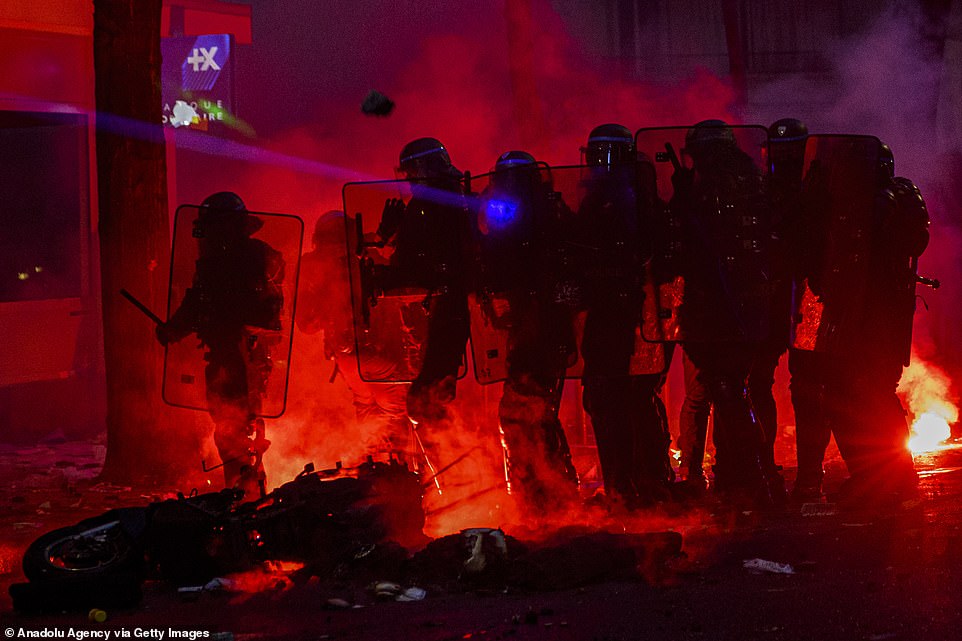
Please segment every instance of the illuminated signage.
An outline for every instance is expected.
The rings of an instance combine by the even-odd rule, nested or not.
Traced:
[[[163,72],[162,78],[163,112],[162,117],[164,125],[179,128],[212,130],[226,121],[232,112],[233,92],[232,36],[227,33],[197,36],[168,38],[162,39]]]

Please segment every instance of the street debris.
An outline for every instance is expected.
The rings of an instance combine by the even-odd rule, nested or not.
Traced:
[[[507,559],[508,550],[504,532],[500,529],[480,528],[474,528],[461,531],[471,550],[471,555],[464,563],[465,570],[470,573],[480,573],[490,562],[499,562]]]
[[[420,601],[425,599],[427,595],[427,591],[418,587],[411,587],[402,591],[395,599],[396,601],[403,602],[407,602]]]
[[[383,599],[392,599],[400,593],[402,588],[398,583],[383,581],[371,585],[370,588],[376,597]]]
[[[802,516],[808,517],[825,516],[833,516],[838,514],[837,504],[831,503],[810,502],[802,504],[800,512]]]
[[[297,580],[308,581],[311,576],[328,577],[353,565],[395,561],[392,544],[423,541],[424,514],[421,505],[421,486],[416,475],[399,462],[382,463],[369,460],[356,468],[316,472],[312,465],[259,501],[243,503],[232,489],[153,502],[148,506],[118,508],[42,535],[24,551],[23,571],[29,582],[11,591],[15,608],[22,611],[79,608],[100,595],[114,603],[140,596],[139,588],[118,596],[118,585],[127,586],[158,577],[178,587],[182,599],[197,599],[203,591],[283,589],[289,582],[272,574],[260,578],[249,571],[269,561],[281,560],[298,564]],[[129,489],[101,483],[92,490],[122,492]],[[42,524],[23,523],[14,529],[40,528]],[[122,542],[121,553],[114,553],[113,541]],[[217,577],[242,572],[232,580]],[[418,599],[416,592],[406,598]]]
[[[326,604],[330,607],[336,609],[348,609],[352,607],[352,604],[347,601],[343,599],[337,598],[331,598],[326,600]]]
[[[400,602],[410,602],[423,600],[427,596],[427,591],[421,588],[415,586],[404,588],[398,583],[387,581],[380,581],[370,585],[369,590],[380,600],[394,600]]]
[[[557,590],[579,587],[603,580],[622,579],[626,580],[639,579],[658,585],[667,575],[670,561],[679,557],[682,547],[682,535],[671,531],[631,534],[617,534],[605,532],[584,532],[574,528],[560,530],[546,542],[511,561],[509,579],[511,585],[538,590]]]
[[[88,620],[92,622],[99,623],[104,623],[107,619],[107,614],[105,610],[94,608],[88,612]]]
[[[183,596],[198,595],[203,592],[204,588],[203,586],[182,586],[177,589],[178,593]]]
[[[235,581],[229,578],[223,577],[216,577],[203,586],[203,590],[208,591],[232,591],[238,589]]]
[[[794,574],[794,568],[789,564],[756,558],[743,561],[743,567],[748,570],[757,573]]]
[[[231,579],[221,578],[216,578],[205,585],[185,586],[177,588],[178,593],[184,601],[195,601],[199,599],[202,594],[212,592],[237,592],[241,590],[237,583]]]

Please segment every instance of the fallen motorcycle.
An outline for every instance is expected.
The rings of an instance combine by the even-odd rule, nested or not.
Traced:
[[[418,476],[396,461],[376,462],[369,458],[362,466],[317,471],[309,464],[297,477],[258,500],[242,504],[242,492],[230,489],[155,502],[145,507],[120,508],[40,536],[25,551],[22,568],[29,582],[10,586],[15,608],[22,611],[73,609],[99,605],[127,607],[140,601],[140,587],[145,579],[159,578],[178,585],[203,583],[219,575],[250,569],[264,561],[296,561],[309,563],[315,572],[332,571],[340,562],[388,540],[410,548],[425,543],[422,489]]]

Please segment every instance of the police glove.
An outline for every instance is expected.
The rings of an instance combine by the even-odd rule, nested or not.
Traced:
[[[405,205],[402,199],[388,199],[385,203],[381,218],[381,222],[378,228],[377,233],[382,239],[386,240],[394,236],[400,226],[405,209]]]
[[[694,170],[688,168],[680,167],[674,171],[671,177],[671,180],[675,193],[685,192],[691,189],[694,181]]]

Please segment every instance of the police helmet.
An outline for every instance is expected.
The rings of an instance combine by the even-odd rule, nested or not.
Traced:
[[[531,166],[536,165],[536,159],[529,153],[524,151],[514,150],[503,153],[496,162],[495,169],[497,171],[512,169],[520,167]]]
[[[246,211],[246,206],[243,200],[235,192],[224,191],[211,194],[202,203],[200,207],[219,212],[236,211]]]
[[[734,133],[730,126],[722,120],[716,119],[711,119],[698,122],[686,132],[685,142],[686,150],[691,151],[696,151],[709,145],[717,144],[732,145],[736,144]]]
[[[335,244],[343,244],[345,231],[344,214],[341,210],[330,210],[321,215],[316,221],[312,238],[314,248],[326,247]]]
[[[491,178],[492,185],[509,191],[528,190],[536,187],[542,178],[537,161],[529,152],[514,150],[503,153],[497,160]]]
[[[248,214],[246,205],[239,195],[233,192],[223,191],[212,194],[204,199],[199,209],[199,216],[195,224],[199,224],[216,233],[229,235],[234,233],[230,230],[242,230],[249,236],[263,227],[263,221],[258,217]]]
[[[635,161],[635,147],[632,132],[626,127],[620,124],[610,123],[598,126],[591,130],[588,137],[586,146],[582,148],[585,164],[592,165],[608,166]]]
[[[795,142],[807,139],[808,135],[808,129],[803,121],[793,118],[783,118],[770,125],[768,129],[768,135],[770,142]]]
[[[893,152],[889,146],[883,142],[879,149],[878,163],[879,177],[882,181],[894,179],[895,175],[895,164]]]
[[[450,178],[459,178],[463,175],[452,164],[447,149],[438,139],[430,137],[423,137],[410,142],[403,147],[399,156],[399,170],[409,179]]]

